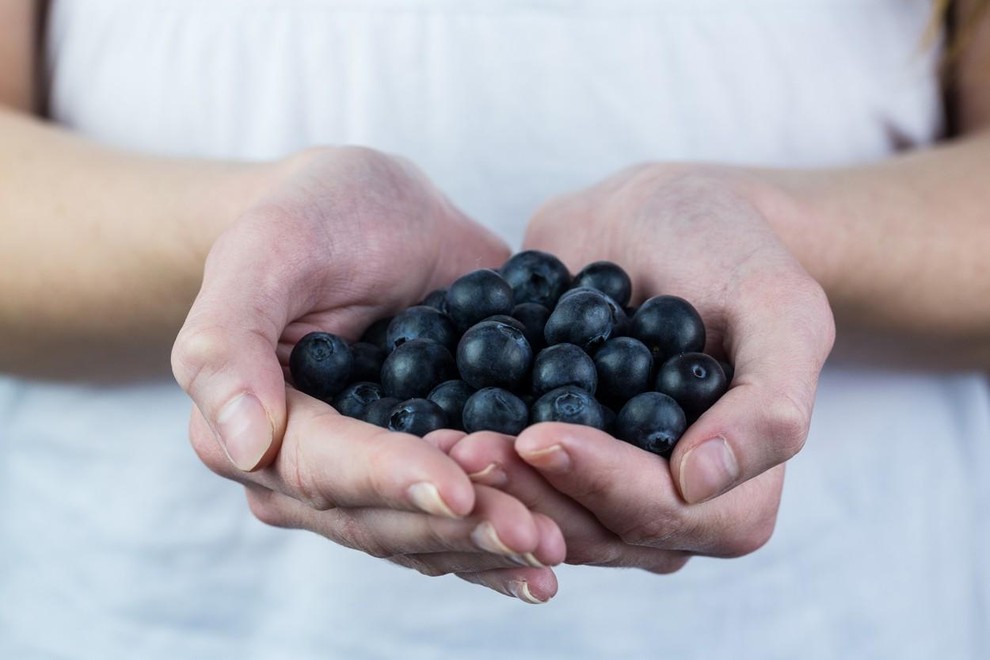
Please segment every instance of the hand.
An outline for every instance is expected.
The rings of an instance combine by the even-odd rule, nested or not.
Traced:
[[[783,464],[709,502],[687,505],[678,495],[665,460],[590,428],[565,424],[545,423],[523,430],[518,439],[490,432],[472,434],[457,441],[449,452],[475,482],[505,491],[534,511],[544,514],[558,524],[566,540],[566,563],[638,568],[662,574],[678,571],[694,554],[731,558],[752,552],[766,542],[774,527],[784,470]],[[516,567],[471,574],[466,578],[496,588],[515,579]],[[517,447],[541,446],[521,459]]]
[[[646,166],[625,171],[590,189],[554,200],[538,211],[529,228],[525,247],[545,250],[560,256],[573,271],[596,259],[609,259],[626,267],[634,282],[634,298],[641,299],[662,293],[681,296],[696,305],[709,331],[706,350],[735,364],[735,375],[730,391],[686,431],[668,462],[595,431],[558,424],[537,425],[523,432],[515,442],[515,452],[556,488],[588,511],[626,547],[726,556],[745,554],[764,544],[772,532],[782,484],[782,464],[800,450],[807,436],[819,373],[834,341],[834,322],[823,291],[784,247],[759,211],[768,198],[765,190],[730,169]],[[595,563],[642,565],[639,552],[618,552],[615,546],[583,547],[567,517],[556,517],[568,541],[568,554]],[[532,506],[534,497],[511,485],[506,490]],[[661,571],[677,565],[662,562]]]
[[[532,514],[512,497],[493,489],[473,485],[465,474],[441,449],[416,437],[391,433],[340,415],[324,403],[286,387],[284,369],[291,346],[309,331],[326,330],[354,339],[371,321],[419,300],[426,292],[475,267],[500,264],[508,253],[503,243],[458,212],[412,165],[364,148],[312,150],[291,159],[273,190],[223,234],[208,254],[202,288],[174,345],[172,366],[177,380],[195,403],[190,428],[192,446],[212,471],[245,484],[250,505],[257,518],[274,525],[306,528],[341,543],[431,574],[515,565],[519,560],[541,565],[559,562],[564,555],[559,529],[545,517]]]

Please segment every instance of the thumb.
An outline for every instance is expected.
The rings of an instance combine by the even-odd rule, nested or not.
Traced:
[[[285,426],[286,411],[284,374],[276,353],[276,347],[287,317],[287,297],[271,291],[271,280],[264,282],[255,274],[265,270],[256,266],[245,268],[238,250],[223,250],[219,243],[207,260],[202,287],[172,348],[172,369],[177,382],[193,400],[229,459],[239,470],[250,471],[267,466],[277,454]]]
[[[677,444],[670,462],[672,473],[684,500],[692,504],[708,500],[789,459],[801,449],[808,434],[819,375],[834,341],[834,324],[827,300],[820,287],[808,278],[783,287],[774,303],[742,305],[747,312],[730,324],[729,352],[736,369],[731,389],[694,423]]]

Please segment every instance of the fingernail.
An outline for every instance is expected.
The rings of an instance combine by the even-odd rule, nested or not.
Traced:
[[[521,566],[526,566],[536,568],[542,568],[546,566],[535,557],[534,553],[530,553],[525,553],[515,554],[510,558]]]
[[[568,471],[571,466],[571,459],[562,445],[557,444],[546,448],[532,452],[521,454],[525,461],[531,465],[545,471],[557,473],[562,473]]]
[[[498,463],[493,462],[481,470],[467,475],[471,481],[491,486],[497,486],[504,485],[508,480],[507,476],[505,472]]]
[[[271,446],[273,438],[273,430],[271,422],[265,410],[258,399],[253,394],[243,393],[227,403],[221,410],[217,419],[217,429],[221,445],[231,462],[240,470],[247,471],[254,469]]]
[[[513,557],[517,554],[505,545],[498,535],[493,525],[486,521],[479,524],[472,532],[470,536],[472,540],[478,548],[490,553]]]
[[[416,482],[407,489],[407,495],[412,504],[421,510],[429,514],[453,518],[460,518],[460,516],[456,515],[442,499],[437,488],[434,484],[427,482]]]
[[[535,597],[530,590],[527,582],[523,580],[516,580],[508,583],[507,588],[512,595],[518,599],[530,604],[542,604],[546,602]]]
[[[710,499],[728,490],[739,478],[739,467],[731,447],[723,437],[717,437],[706,441],[687,452],[681,463],[680,482],[682,495],[688,503],[697,503]]]

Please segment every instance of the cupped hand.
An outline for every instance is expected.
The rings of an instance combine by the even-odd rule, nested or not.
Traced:
[[[542,423],[524,430],[518,438],[485,432],[465,436],[452,447],[450,453],[478,484],[500,489],[518,499],[531,510],[545,515],[558,524],[566,542],[566,563],[618,567],[634,567],[662,574],[678,571],[692,556],[737,557],[754,551],[768,541],[775,524],[784,469],[782,464],[711,501],[690,505],[680,498],[665,459],[616,440],[604,432],[587,427],[556,423]],[[516,567],[472,574],[474,581],[489,581],[494,588],[513,579]]]
[[[560,493],[585,509],[612,536],[595,546],[591,532],[575,532],[573,506],[569,518],[549,513],[561,525],[568,542],[568,553],[583,562],[642,566],[664,572],[692,553],[732,557],[752,551],[768,539],[777,515],[784,463],[802,448],[808,432],[819,374],[834,341],[834,323],[825,293],[782,244],[760,209],[774,198],[768,188],[730,168],[649,165],[629,169],[587,190],[552,200],[537,212],[529,227],[525,247],[555,253],[574,271],[595,260],[611,260],[623,266],[632,276],[634,302],[663,293],[683,297],[697,307],[708,329],[706,351],[732,362],[736,371],[728,393],[689,427],[667,462],[599,432],[560,424],[539,425],[524,431],[514,443],[516,453]],[[539,498],[510,485],[506,490],[532,506]],[[676,553],[656,556],[650,549]]]
[[[461,468],[436,445],[415,437],[391,433],[339,415],[327,404],[286,387],[284,368],[291,346],[309,331],[327,330],[354,340],[370,322],[421,299],[425,293],[472,269],[502,263],[508,251],[498,239],[462,214],[411,164],[365,148],[314,149],[288,160],[273,188],[218,239],[207,257],[202,287],[175,342],[172,356],[174,376],[195,403],[189,432],[194,449],[212,471],[245,484],[253,512],[272,525],[307,528],[340,543],[434,574],[528,563],[538,572],[563,558],[561,533],[549,519],[532,513],[506,493],[473,484]]]

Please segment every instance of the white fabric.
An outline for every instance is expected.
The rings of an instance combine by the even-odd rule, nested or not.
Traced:
[[[985,375],[960,373],[932,374],[830,366],[823,377],[810,440],[790,466],[775,537],[763,550],[736,561],[696,559],[677,575],[661,577],[637,571],[564,567],[559,596],[547,606],[527,606],[450,577],[431,579],[336,546],[312,534],[267,528],[249,516],[240,487],[215,477],[200,464],[184,439],[189,402],[165,373],[145,382],[0,380],[0,658],[606,658],[990,658],[990,396]],[[934,140],[941,122],[932,56],[919,45],[929,6],[925,0],[225,0],[55,0],[47,37],[54,118],[101,141],[153,153],[262,159],[316,143],[358,143],[402,154],[419,164],[461,207],[518,245],[527,217],[546,197],[584,185],[646,158],[805,166],[869,161],[889,155],[899,137],[921,144]]]

